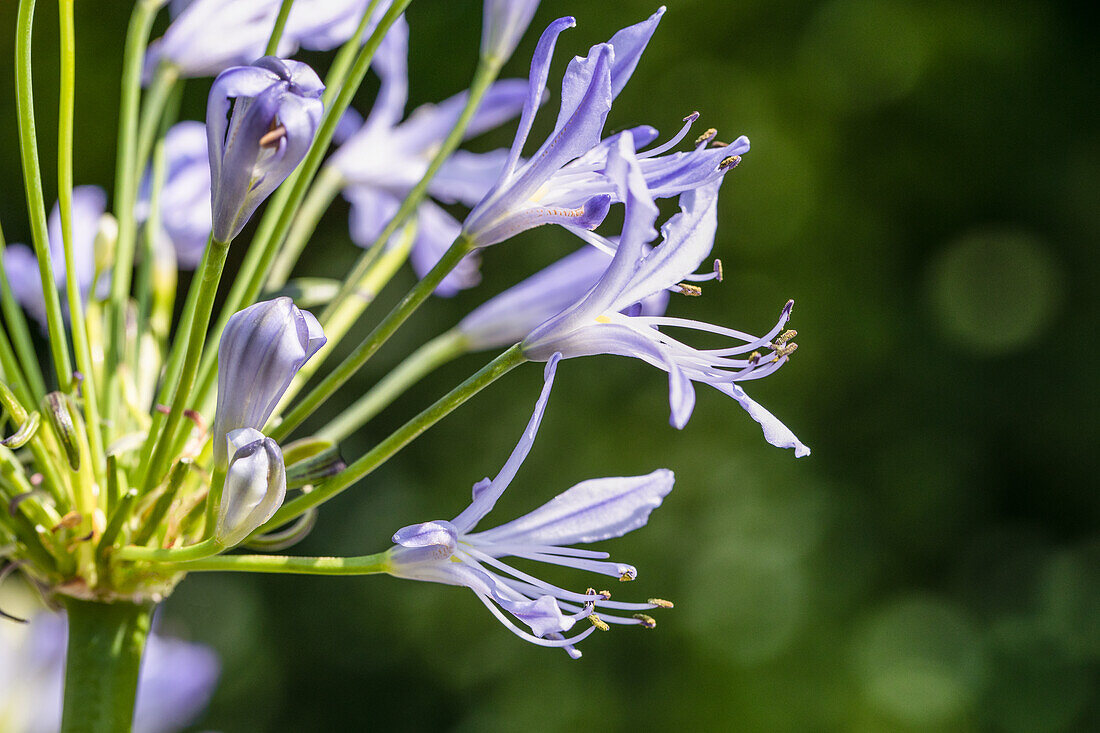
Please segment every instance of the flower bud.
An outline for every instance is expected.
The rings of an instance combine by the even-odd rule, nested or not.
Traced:
[[[326,339],[316,318],[310,312],[301,310],[287,297],[280,297],[273,300],[257,303],[234,314],[227,323],[220,340],[217,403],[213,432],[215,465],[225,466],[227,458],[226,437],[230,432],[239,428],[259,429],[263,427],[294,377],[307,360],[325,344]]]
[[[323,110],[321,97],[324,87],[314,71],[304,63],[267,56],[260,58],[250,66],[233,67],[221,73],[214,82],[208,99],[207,130],[210,163],[213,235],[218,242],[229,242],[238,234],[259,205],[283,182],[306,155],[319,125]]]
[[[510,58],[521,38],[527,29],[538,6],[540,0],[485,0],[481,49],[482,57],[495,59],[502,63]]]
[[[232,456],[226,476],[213,539],[225,547],[232,547],[240,543],[251,533],[270,519],[282,504],[287,489],[282,451],[274,440],[251,428],[231,431],[225,440],[225,447]]]

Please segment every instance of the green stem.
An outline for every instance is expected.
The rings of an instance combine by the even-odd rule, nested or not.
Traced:
[[[106,360],[103,414],[110,419],[118,419],[117,408],[121,391],[117,367],[121,363],[122,346],[114,342],[123,338],[126,302],[129,293],[134,251],[134,237],[133,210],[136,197],[138,171],[136,161],[142,74],[148,39],[157,14],[165,0],[140,0],[134,4],[125,40],[119,112],[114,197],[114,212],[119,228],[109,302],[106,312],[106,319],[115,326],[106,330]]]
[[[272,56],[277,54],[277,50],[287,22],[294,0],[283,0],[276,18],[273,30],[266,47],[264,54],[266,56]]]
[[[92,357],[85,323],[83,302],[77,276],[72,240],[73,142],[73,132],[75,104],[75,43],[74,0],[59,0],[61,64],[58,136],[58,197],[66,273],[66,282],[72,338],[77,366],[83,375],[82,396],[88,443],[93,475],[102,484],[104,479],[105,459]]]
[[[197,289],[193,319],[190,324],[187,348],[183,361],[178,384],[169,414],[145,475],[141,491],[144,495],[160,482],[173,442],[173,436],[182,419],[195,380],[215,298],[229,248],[229,242],[219,242],[211,237],[202,269],[192,284],[192,289]]]
[[[267,290],[276,291],[284,286],[322,216],[329,207],[344,184],[342,176],[335,166],[330,165],[322,169],[294,217],[286,239],[275,260],[267,281]]]
[[[473,250],[471,241],[460,235],[436,264],[404,297],[349,355],[308,394],[298,404],[272,432],[271,436],[278,441],[283,440],[317,408],[330,397],[367,362],[376,351],[383,345],[429,296],[462,259]],[[289,389],[284,399],[289,399],[292,395]]]
[[[339,443],[374,417],[419,380],[439,367],[465,353],[468,349],[466,339],[460,332],[451,330],[424,344],[393,369],[367,392],[320,431],[316,436]]]
[[[215,555],[227,548],[223,545],[211,539],[185,547],[164,549],[143,547],[131,545],[120,548],[114,552],[114,558],[121,560],[159,562],[181,562],[200,559]]]
[[[182,572],[211,571],[296,574],[338,576],[382,574],[388,572],[386,553],[378,553],[369,555],[350,557],[305,557],[266,555],[228,555],[183,563],[174,569]]]
[[[374,245],[361,256],[337,296],[323,312],[320,320],[331,342],[338,342],[358,319],[365,305],[355,294],[368,276],[374,260],[380,256],[386,242],[412,216],[427,193],[427,189],[437,172],[463,140],[466,131],[485,95],[500,72],[500,60],[481,58],[472,79],[466,104],[454,127],[440,146],[421,179],[408,193],[393,218],[378,236]],[[322,358],[313,357],[304,369],[306,377],[316,371],[323,361],[324,354],[319,354]]]
[[[16,300],[7,278],[3,255],[6,245],[2,230],[0,228],[0,308],[9,327],[14,348],[19,359],[22,372],[25,376],[29,388],[34,398],[27,404],[35,404],[45,396],[45,386],[38,358],[32,342],[29,329],[22,308]]]
[[[129,731],[131,727],[141,660],[151,621],[153,606],[148,604],[116,603],[99,603],[64,597],[63,601],[68,617],[68,633],[62,733],[102,733],[108,731]]]
[[[517,344],[505,351],[484,367],[401,427],[338,475],[309,492],[283,505],[267,523],[257,530],[257,534],[262,534],[292,520],[306,511],[330,499],[356,483],[441,419],[456,409],[483,389],[526,360],[520,348]]]
[[[35,253],[37,258],[46,310],[50,347],[59,386],[66,390],[72,379],[72,371],[57,285],[51,263],[45,206],[37,146],[34,115],[31,63],[31,50],[33,19],[35,0],[20,0],[17,19],[17,30],[15,42],[16,90],[18,117],[18,128],[23,175]]]

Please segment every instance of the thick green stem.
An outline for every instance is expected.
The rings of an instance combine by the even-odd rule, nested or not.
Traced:
[[[99,603],[67,598],[63,600],[68,615],[68,636],[62,733],[110,733],[131,730],[141,659],[150,626],[153,608],[150,604],[115,603]]]
[[[295,407],[270,434],[277,441],[282,440],[354,375],[431,294],[442,281],[473,248],[471,242],[460,235],[431,270],[404,297],[391,311],[343,361]],[[293,387],[283,399],[289,401],[293,391]]]
[[[311,508],[319,505],[345,490],[370,473],[434,424],[460,406],[483,389],[526,360],[520,348],[517,344],[505,351],[480,370],[404,425],[335,477],[284,505],[266,524],[257,530],[256,534],[262,534],[296,518]]]
[[[51,263],[45,206],[37,146],[34,112],[31,65],[31,52],[34,0],[20,0],[15,43],[16,95],[20,147],[23,175],[35,253],[38,261],[43,295],[45,300],[49,341],[59,387],[66,390],[72,381],[72,370],[57,286]]]
[[[218,571],[345,576],[381,574],[387,572],[386,553],[378,553],[370,555],[351,557],[305,557],[266,555],[229,555],[183,563],[172,569],[183,572],[206,571]]]
[[[319,432],[317,437],[339,442],[369,421],[419,380],[439,367],[467,352],[466,338],[460,332],[451,330],[424,344],[383,377],[379,382]]]

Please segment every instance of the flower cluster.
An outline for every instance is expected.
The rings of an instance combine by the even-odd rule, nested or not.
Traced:
[[[762,336],[667,313],[679,295],[701,295],[700,282],[722,280],[722,265],[714,256],[722,183],[750,148],[745,137],[722,143],[712,128],[682,147],[699,115],[693,112],[667,141],[645,124],[606,134],[607,119],[660,25],[664,8],[570,60],[562,78],[554,128],[532,153],[525,151],[547,93],[554,48],[574,18],[554,19],[536,41],[527,79],[497,79],[537,11],[537,0],[486,0],[478,66],[469,89],[407,113],[409,29],[400,0],[194,0],[171,3],[172,20],[162,38],[145,45],[158,2],[139,2],[126,48],[118,181],[110,215],[103,190],[61,181],[58,206],[46,221],[37,170],[27,172],[34,247],[15,244],[0,251],[4,330],[0,332],[1,406],[12,431],[0,441],[0,532],[6,557],[81,623],[88,604],[142,604],[163,599],[189,572],[225,570],[394,576],[469,588],[506,628],[529,642],[579,655],[577,642],[612,625],[656,626],[648,611],[673,605],[660,599],[620,601],[605,590],[568,590],[520,569],[504,559],[534,560],[627,581],[637,578],[636,568],[577,545],[606,541],[641,528],[674,487],[671,470],[583,481],[524,516],[478,531],[531,452],[561,361],[595,354],[633,357],[667,373],[672,426],[686,427],[701,383],[732,397],[762,428],[766,441],[804,457],[810,450],[777,418],[748,396],[743,385],[778,371],[795,351],[790,302],[776,304],[780,317]],[[348,559],[273,555],[311,532],[322,504],[354,485],[478,391],[525,362],[545,362],[543,387],[528,426],[496,477],[474,484],[472,503],[452,519],[414,523],[395,532],[389,550]],[[484,302],[358,397],[340,390],[432,293],[443,296],[479,286],[479,263],[497,245],[540,225],[557,229],[564,257]],[[339,443],[443,362],[469,352],[504,348],[496,358],[364,454],[345,461]],[[347,276],[332,280],[291,277],[318,221],[341,193],[350,203],[349,238],[363,250]],[[351,328],[406,260],[417,283],[358,343],[346,340]],[[211,75],[205,122],[175,119],[178,85]],[[464,141],[518,119],[510,148],[476,153],[458,149]],[[324,77],[289,55],[299,48],[326,50],[342,47]],[[369,68],[380,78],[378,93],[365,119],[350,106]],[[22,304],[50,342],[49,364],[37,362]],[[218,293],[231,247],[246,249],[227,293]],[[309,419],[337,393],[349,400],[326,426]],[[717,347],[693,347],[673,333],[700,332],[723,340]],[[177,308],[177,268],[195,271]],[[661,222],[659,199],[675,199],[679,209]],[[242,547],[268,554],[231,554]]]

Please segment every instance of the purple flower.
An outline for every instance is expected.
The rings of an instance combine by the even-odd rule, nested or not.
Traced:
[[[620,135],[600,141],[604,125],[612,103],[630,78],[664,11],[663,7],[647,20],[619,31],[606,43],[592,46],[587,57],[572,59],[563,78],[560,111],[553,131],[532,158],[521,165],[521,155],[545,86],[557,36],[575,22],[568,17],[556,20],[544,31],[533,56],[527,99],[512,148],[500,176],[484,199],[473,209],[463,225],[464,233],[480,247],[508,239],[521,231],[552,222],[576,231],[591,230],[601,223],[612,203],[618,202],[615,183],[607,176],[608,153]],[[750,147],[746,138],[738,138],[733,144],[707,149],[716,132],[709,130],[699,138],[694,151],[662,155],[684,138],[698,114],[689,115],[682,130],[669,142],[639,154],[642,172],[654,197],[673,196],[722,177]],[[628,132],[639,145],[652,142],[657,134],[653,128],[641,127]]]
[[[608,168],[626,205],[624,226],[611,264],[595,286],[573,306],[535,329],[523,342],[524,353],[533,360],[547,360],[559,352],[566,358],[599,354],[616,354],[640,359],[669,373],[671,422],[677,429],[686,425],[695,403],[693,382],[707,383],[738,401],[763,428],[766,439],[775,446],[793,448],[798,457],[810,452],[782,423],[746,395],[737,383],[765,377],[783,365],[797,346],[789,341],[794,331],[782,332],[794,302],[784,305],[777,325],[760,339],[741,332],[689,319],[627,314],[624,309],[653,294],[680,286],[711,252],[717,223],[717,196],[720,180],[680,195],[681,210],[662,226],[663,241],[647,253],[646,245],[657,236],[653,227],[659,212],[647,187],[628,134],[623,135],[609,158]],[[661,331],[660,326],[707,332],[732,339],[733,346],[713,349],[695,349]]]
[[[0,720],[4,720],[5,730],[16,730],[25,733],[52,733],[60,728],[67,628],[64,616],[43,611],[33,615],[27,625],[5,623],[0,629]],[[186,728],[203,710],[209,702],[219,675],[220,667],[217,657],[208,647],[158,635],[155,631],[149,635],[139,676],[133,727],[134,733],[168,733]]]
[[[201,259],[212,229],[210,164],[205,124],[195,121],[185,121],[172,126],[165,138],[166,174],[160,197],[160,214],[162,234],[171,243],[181,269],[194,269]],[[151,173],[146,174],[134,214],[139,222],[144,222],[149,214],[149,198],[151,194]]]
[[[436,151],[455,125],[468,99],[465,91],[440,103],[420,106],[402,123],[407,96],[407,28],[402,21],[392,27],[373,61],[382,81],[379,95],[369,117],[345,141],[330,160],[344,182],[344,196],[351,204],[350,231],[353,242],[364,247],[371,246],[399,207],[402,200],[425,173]],[[458,151],[444,165],[428,187],[429,195],[445,203],[473,204],[480,200],[504,163],[503,150],[482,155]],[[431,269],[461,232],[459,222],[431,200],[425,200],[418,208],[416,233],[410,257],[414,270],[421,277]],[[467,139],[496,127],[519,113],[527,96],[527,83],[521,79],[498,81],[489,89],[466,131]],[[437,295],[448,296],[480,282],[477,257],[467,257],[437,288]]]
[[[149,44],[145,65],[146,82],[159,63],[173,64],[183,78],[215,76],[231,66],[245,65],[262,55],[273,28],[282,0],[174,0],[171,9],[174,19],[162,38]],[[301,46],[313,50],[329,50],[341,44],[353,35],[370,0],[295,0],[277,51],[280,57],[290,56]],[[391,3],[384,1],[375,9],[372,20],[375,25]],[[363,37],[369,37],[369,28]]]
[[[85,303],[95,287],[97,295],[102,295],[109,282],[105,272],[101,272],[96,283],[96,264],[95,241],[106,206],[106,193],[98,186],[85,185],[73,188],[72,215],[72,245],[76,277],[79,291]],[[47,321],[45,304],[37,259],[33,249],[26,245],[17,243],[6,247],[4,254],[5,272],[16,300],[44,327]],[[48,238],[51,264],[56,285],[60,292],[63,307],[62,311],[67,317],[66,296],[66,272],[59,206],[55,204],[48,221]]]
[[[575,303],[596,284],[611,261],[612,255],[605,250],[586,245],[484,303],[460,321],[456,329],[463,334],[471,350],[492,349],[522,341],[535,328]],[[662,290],[631,306],[627,310],[638,315],[662,315],[668,302],[669,291]]]
[[[292,380],[301,368],[326,342],[319,323],[311,313],[300,309],[287,297],[280,297],[273,300],[257,303],[236,313],[228,320],[219,344],[217,404],[213,429],[214,458],[216,465],[224,467],[228,458],[226,439],[230,432],[239,428],[262,429]]]
[[[220,242],[229,242],[239,233],[256,209],[289,175],[305,156],[314,138],[323,110],[321,99],[323,84],[311,68],[299,62],[264,56],[248,66],[230,68],[219,75],[210,91],[207,110],[207,129],[212,187],[213,236]]]
[[[522,36],[526,31],[539,4],[539,0],[485,0],[483,18],[483,30],[481,44],[481,53],[483,57],[492,58],[501,63],[510,58]]]
[[[251,428],[241,428],[229,432],[225,439],[225,449],[230,458],[223,489],[214,534],[215,541],[227,548],[236,546],[274,515],[285,499],[286,485],[285,467],[281,449],[274,440]]]
[[[633,580],[638,573],[633,566],[608,560],[608,553],[567,547],[617,537],[645,525],[650,514],[673,488],[673,472],[661,469],[645,476],[595,479],[579,483],[536,510],[493,529],[473,532],[477,524],[489,513],[513,479],[532,446],[548,400],[558,358],[553,356],[547,364],[544,387],[524,435],[494,480],[486,478],[473,486],[473,502],[452,521],[438,520],[404,527],[392,536],[396,545],[387,552],[387,572],[393,576],[469,587],[500,622],[519,637],[541,646],[564,647],[573,658],[581,656],[574,646],[598,627],[606,629],[608,623],[653,626],[653,619],[643,615],[628,617],[596,615],[596,610],[639,611],[670,605],[666,602],[630,603],[611,601],[607,591],[574,592],[552,585],[500,561],[509,556],[585,570],[624,580]],[[575,624],[588,617],[593,626],[571,637],[565,637]],[[506,616],[504,611],[530,628],[523,630]]]

